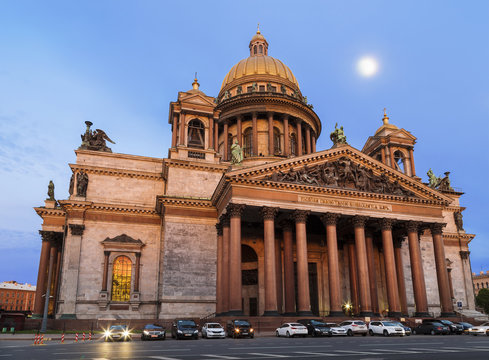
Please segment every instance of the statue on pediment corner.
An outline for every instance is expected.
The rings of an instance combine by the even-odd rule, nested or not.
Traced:
[[[52,201],[56,201],[54,195],[55,197],[54,190],[55,188],[54,184],[52,180],[50,180],[48,187],[48,193],[47,191],[48,198],[46,200]]]
[[[334,145],[341,144],[347,144],[346,137],[344,134],[343,126],[342,126],[339,128],[337,128],[337,124],[338,125],[336,122],[335,126],[335,130],[330,134],[330,138]]]
[[[461,212],[459,211],[457,211],[453,213],[455,224],[457,228],[458,231],[465,231],[463,227],[463,216]]]
[[[79,149],[92,150],[99,151],[112,152],[112,150],[106,145],[106,141],[111,142],[109,143],[115,144],[102,129],[97,129],[93,132],[90,128],[93,123],[89,121],[85,121],[86,129],[85,134],[81,135],[82,143]]]

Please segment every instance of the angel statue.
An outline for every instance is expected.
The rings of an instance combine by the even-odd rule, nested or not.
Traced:
[[[347,144],[346,140],[346,136],[344,134],[343,126],[341,126],[338,130],[337,126],[337,122],[335,125],[335,130],[330,134],[330,138],[332,141],[334,145],[341,144]]]
[[[239,164],[242,162],[243,158],[243,153],[242,149],[238,143],[238,142],[236,139],[235,141],[231,146],[231,162],[234,164]]]
[[[110,148],[106,146],[106,141],[111,142],[109,143],[115,144],[102,129],[97,129],[93,132],[90,128],[92,124],[90,121],[86,121],[85,123],[87,127],[85,134],[81,135],[82,143],[79,149],[93,150],[98,151],[112,152]]]
[[[437,188],[439,186],[441,179],[435,175],[431,168],[430,168],[428,172],[427,173],[429,180],[429,187],[433,188]]]

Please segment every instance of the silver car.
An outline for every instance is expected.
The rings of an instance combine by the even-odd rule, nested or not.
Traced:
[[[225,338],[225,331],[221,324],[217,323],[205,323],[203,327],[202,328],[202,338]]]

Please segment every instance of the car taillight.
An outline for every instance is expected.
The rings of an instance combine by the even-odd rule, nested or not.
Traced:
[[[442,328],[441,327],[437,327],[438,330],[442,330]]]
[[[359,326],[360,325],[352,324],[352,328],[353,327]]]
[[[291,327],[291,329],[296,330],[298,328],[294,327]]]

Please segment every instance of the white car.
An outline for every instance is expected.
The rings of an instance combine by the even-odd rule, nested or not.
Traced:
[[[305,337],[309,334],[308,333],[307,327],[299,323],[284,323],[282,326],[276,329],[276,335],[277,337],[282,336],[290,337],[299,336]]]
[[[203,327],[202,328],[202,338],[225,338],[226,336],[224,328],[218,323],[205,323]]]
[[[394,322],[388,321],[371,321],[368,326],[370,336],[371,335],[380,335],[389,336],[394,335],[405,336],[405,330],[401,326]]]
[[[347,330],[334,323],[326,323],[326,326],[330,327],[333,336],[346,336],[347,334]]]
[[[347,320],[339,324],[339,326],[344,328],[346,331],[348,336],[352,336],[358,334],[362,334],[360,335],[366,336],[368,332],[368,329],[366,323],[362,321],[358,320]]]
[[[468,331],[468,334],[475,335],[486,335],[486,333],[489,329],[489,322],[486,322],[480,325],[474,326]]]

